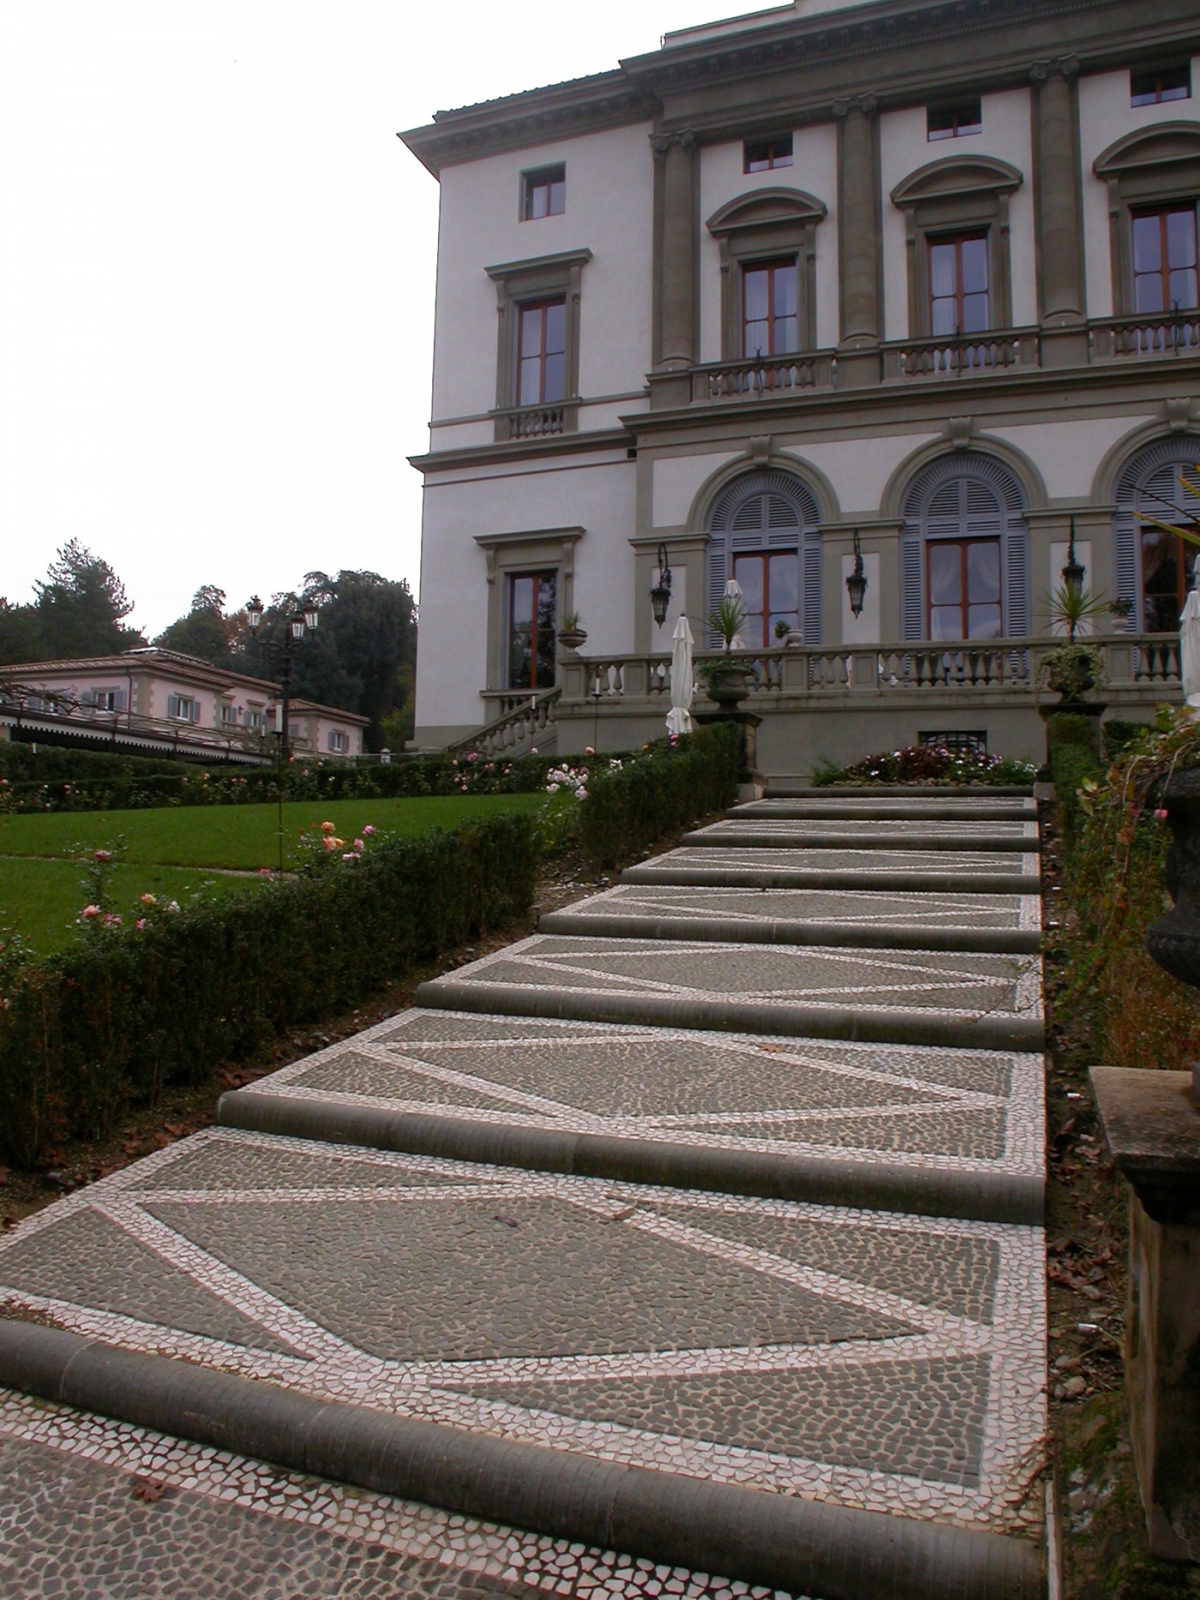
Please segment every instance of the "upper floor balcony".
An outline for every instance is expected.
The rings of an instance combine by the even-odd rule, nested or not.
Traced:
[[[871,356],[878,361],[878,371],[869,368],[866,381],[893,388],[972,380],[1082,365],[1106,368],[1200,359],[1200,309],[1093,320],[1077,331],[1073,350],[1066,351],[1056,335],[1052,340],[1036,327],[997,329],[982,333],[883,342]],[[854,354],[854,376],[848,383],[837,349],[820,349],[775,356],[697,364],[684,370],[650,374],[650,391],[655,409],[702,403],[793,398],[864,386],[863,352]]]

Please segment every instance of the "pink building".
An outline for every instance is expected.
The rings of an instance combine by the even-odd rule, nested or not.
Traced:
[[[226,670],[194,656],[149,646],[113,656],[18,664],[0,668],[0,738],[19,728],[26,737],[43,732],[50,738],[150,754],[168,751],[219,756],[232,761],[260,763],[274,759],[282,709],[279,684]],[[296,756],[353,759],[362,753],[367,718],[334,708],[292,699],[289,716],[291,744]]]

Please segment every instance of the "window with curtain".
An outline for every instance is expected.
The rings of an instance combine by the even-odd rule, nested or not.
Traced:
[[[742,273],[742,356],[748,360],[799,351],[798,291],[797,259],[792,257],[781,260],[744,266]]]
[[[522,305],[519,313],[516,405],[527,406],[556,403],[565,397],[566,308],[563,297]]]
[[[932,540],[927,543],[928,637],[932,640],[992,639],[1002,637],[1001,572],[1001,551],[999,538]]]
[[[987,331],[991,325],[991,298],[989,276],[989,241],[986,231],[928,240],[928,253],[931,333],[936,337]]]

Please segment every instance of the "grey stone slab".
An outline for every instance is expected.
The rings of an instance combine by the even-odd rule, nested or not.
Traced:
[[[854,849],[926,851],[930,850],[1026,852],[1038,850],[1037,824],[1017,822],[947,822],[883,821],[863,819],[787,820],[742,818],[724,820],[682,836],[685,847]]]
[[[776,889],[666,884],[652,885],[622,883],[578,902],[567,911],[609,916],[642,915],[646,917],[717,918],[749,924],[768,921],[826,924],[832,927],[880,926],[1009,930],[1037,930],[1040,922],[1040,901],[1035,895],[976,895],[867,890]]]
[[[741,868],[757,871],[772,868],[829,872],[940,874],[977,877],[984,874],[1007,875],[1022,872],[1033,879],[1036,869],[1033,861],[1008,851],[878,849],[874,848],[831,849],[742,847],[731,844],[724,847],[682,846],[654,859],[654,865],[661,868],[673,866],[720,870]],[[638,868],[627,869],[626,881],[633,881]]]
[[[159,1258],[103,1216],[87,1209],[66,1214],[56,1225],[13,1240],[0,1254],[0,1295],[14,1291],[91,1307],[164,1327],[258,1349],[291,1353],[290,1348],[186,1273]]]
[[[8,1600],[332,1600],[489,1600],[535,1594],[527,1584],[452,1565],[431,1556],[422,1559],[279,1514],[288,1508],[276,1484],[274,1502],[252,1508],[174,1485],[164,1485],[156,1500],[137,1498],[137,1475],[35,1442],[0,1435],[0,1590]],[[242,1493],[255,1472],[245,1463],[240,1478],[232,1476],[227,1494]]]
[[[151,1203],[150,1213],[311,1319],[373,1356],[398,1361],[560,1357],[733,1344],[822,1343],[844,1339],[885,1338],[913,1331],[902,1320],[852,1307],[631,1228],[622,1228],[578,1206],[548,1198],[507,1194],[491,1198],[342,1203],[292,1208],[246,1201],[235,1206]]]
[[[892,1471],[925,1480],[971,1485],[978,1483],[989,1382],[988,1359],[970,1356],[950,1359],[880,1363],[875,1367],[811,1372],[730,1373],[717,1376],[508,1383],[473,1386],[470,1392],[536,1409],[605,1421],[648,1432],[699,1437],[736,1449],[764,1449],[840,1466]]]
[[[336,1188],[391,1188],[397,1184],[395,1168],[377,1161],[324,1157],[314,1152],[279,1148],[256,1147],[245,1150],[236,1173],[239,1191]],[[230,1185],[230,1173],[227,1153],[216,1145],[191,1146],[182,1157],[151,1173],[144,1182],[147,1191],[168,1190],[226,1191]],[[410,1180],[417,1186],[443,1187],[449,1180],[435,1172],[415,1171]],[[352,1050],[342,1057],[346,1073],[353,1074],[357,1058]]]
[[[873,797],[866,790],[829,797],[769,798],[739,805],[729,814],[735,818],[757,817],[798,818],[862,817],[892,820],[947,821],[973,820],[980,821],[1037,820],[1037,803],[1031,798],[1007,798],[961,797],[954,799],[887,797]]]
[[[875,1010],[912,1010],[975,1021],[987,1015],[1040,1017],[1040,977],[1036,958],[998,955],[804,948],[783,950],[771,947],[565,937],[539,934],[456,970],[452,981],[454,993],[468,992],[474,983],[519,994],[545,990],[590,992],[684,1002],[725,998],[747,1005],[851,1007],[861,1017]],[[437,980],[422,987],[423,995],[451,991],[448,980]]]

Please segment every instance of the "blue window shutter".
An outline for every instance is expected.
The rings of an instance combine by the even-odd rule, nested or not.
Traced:
[[[127,707],[127,691],[123,689],[117,689],[114,695],[114,709],[117,711],[124,711]]]
[[[919,529],[906,524],[903,534],[902,561],[903,609],[902,621],[903,637],[908,640],[922,639],[924,632],[924,621],[922,609],[921,557],[922,545]]]
[[[1025,637],[1029,631],[1029,587],[1028,536],[1025,524],[1013,522],[1009,526],[1006,542],[1007,568],[1007,616],[1005,620],[1005,630],[1009,637]]]
[[[727,570],[727,553],[725,536],[719,535],[710,540],[708,551],[707,612],[715,611],[724,595]],[[713,648],[721,642],[713,630],[705,622],[706,641],[709,648]]]
[[[802,559],[803,605],[803,628],[804,644],[811,646],[820,645],[822,636],[822,564],[823,542],[819,529],[806,529],[804,536]]]

